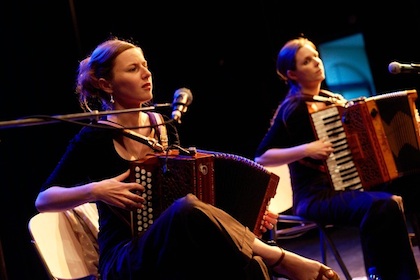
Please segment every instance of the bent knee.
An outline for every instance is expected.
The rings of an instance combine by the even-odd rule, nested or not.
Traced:
[[[181,209],[186,209],[195,208],[195,207],[200,201],[194,194],[190,193],[176,200],[175,203],[174,202],[176,208]]]
[[[396,203],[397,202],[399,208],[402,212],[404,211],[403,198],[400,196],[396,195],[392,195],[391,199],[392,197],[392,201],[393,199]]]
[[[385,212],[390,213],[403,212],[403,198],[397,195],[393,195],[391,196],[386,198],[375,200],[372,206],[374,210],[375,209],[379,209],[377,210],[383,213]]]

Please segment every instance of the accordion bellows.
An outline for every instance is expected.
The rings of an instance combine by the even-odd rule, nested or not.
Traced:
[[[177,199],[189,193],[193,193],[201,200],[216,206],[226,211],[243,224],[249,227],[257,236],[261,235],[260,228],[264,214],[272,197],[274,197],[278,183],[280,178],[257,163],[247,158],[232,154],[201,150],[192,156],[176,153],[153,155],[142,161],[136,161],[131,164],[131,181],[135,181],[144,185],[147,190],[143,193],[147,202],[144,208],[131,212],[131,222],[133,235],[138,235],[145,231],[161,213]]]

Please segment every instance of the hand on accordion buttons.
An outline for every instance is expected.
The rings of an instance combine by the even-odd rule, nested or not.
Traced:
[[[278,216],[279,215],[268,210],[266,210],[264,214],[263,219],[260,230],[263,233],[267,232],[268,230],[272,230],[277,222]]]

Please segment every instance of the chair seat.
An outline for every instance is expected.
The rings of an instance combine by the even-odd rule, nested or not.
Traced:
[[[278,224],[287,224],[281,228],[277,224],[276,235],[276,239],[287,239],[294,238],[300,236],[309,231],[317,228],[317,224],[314,222],[308,221],[298,216],[284,214],[280,214],[278,218]]]

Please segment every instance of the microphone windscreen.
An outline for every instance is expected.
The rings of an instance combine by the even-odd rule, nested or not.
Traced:
[[[388,69],[391,74],[397,74],[401,72],[401,67],[400,63],[394,61],[389,64]]]

